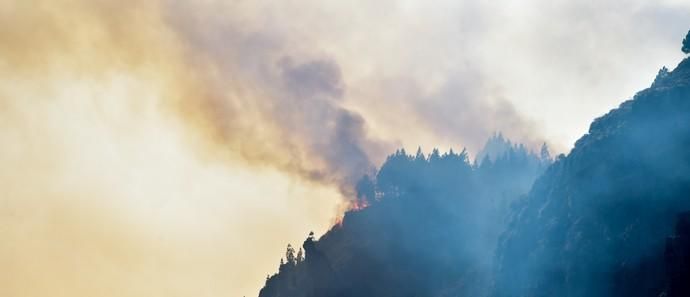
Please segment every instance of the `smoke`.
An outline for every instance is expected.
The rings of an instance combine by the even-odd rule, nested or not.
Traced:
[[[309,183],[276,167],[256,166],[258,158],[248,159],[232,147],[220,146],[213,133],[217,127],[207,125],[210,105],[230,97],[215,96],[206,75],[213,76],[203,64],[195,65],[185,55],[185,48],[161,18],[162,9],[157,2],[122,4],[108,1],[21,1],[0,4],[0,72],[4,78],[0,83],[0,213],[0,262],[4,268],[0,275],[0,296],[213,296],[254,293],[278,260],[269,256],[280,254],[283,243],[302,237],[310,231],[325,232],[341,195],[326,185]],[[239,146],[244,135],[257,134],[270,140],[274,132],[269,125],[260,125],[237,132]],[[251,127],[259,123],[258,113],[247,107],[243,118],[229,118],[225,120]],[[277,142],[269,142],[265,150],[281,151]]]
[[[290,47],[284,37],[273,32],[241,30],[246,27],[226,21],[226,16],[216,19],[213,12],[203,10],[212,8],[202,7],[198,15],[186,13],[193,10],[181,3],[170,7],[167,20],[176,31],[181,42],[187,50],[193,65],[204,65],[208,67],[201,74],[205,89],[212,94],[206,98],[199,98],[205,124],[211,128],[221,147],[238,152],[248,161],[279,168],[315,182],[336,185],[347,197],[351,197],[352,187],[357,178],[373,169],[374,160],[380,160],[392,147],[389,142],[372,137],[368,134],[366,121],[360,114],[346,107],[348,89],[339,64],[327,55],[300,52]],[[205,18],[202,23],[197,18]],[[209,26],[218,30],[208,30]]]
[[[382,162],[386,154],[399,146],[435,145],[467,147],[476,152],[490,135],[499,130],[513,138],[536,147],[543,141],[532,122],[524,119],[503,94],[470,60],[440,72],[429,68],[441,61],[431,61],[419,68],[420,72],[431,71],[429,76],[418,75],[412,62],[424,60],[417,57],[405,58],[406,52],[400,52],[400,66],[382,64],[371,59],[386,59],[377,52],[351,56],[341,52],[352,42],[350,32],[338,32],[345,16],[335,15],[332,22],[323,22],[330,12],[324,12],[318,4],[307,1],[300,6],[301,11],[286,19],[292,8],[281,4],[254,3],[192,5],[178,2],[166,7],[166,20],[175,31],[193,65],[209,67],[201,74],[205,87],[212,95],[201,103],[207,114],[204,118],[224,147],[240,152],[248,159],[277,166],[311,180],[335,184],[350,198],[354,180]],[[384,16],[398,22],[398,5],[391,4],[391,13]],[[319,25],[334,30],[329,36],[328,30],[319,30]],[[363,69],[369,61],[375,69]],[[336,32],[341,40],[332,40]],[[320,12],[326,15],[315,18]]]
[[[562,122],[555,101],[534,107],[581,85],[593,71],[576,72],[566,80],[552,74],[561,69],[558,62],[526,74],[544,55],[556,62],[557,30],[531,47],[560,15],[554,12],[533,28],[510,15],[511,6],[442,0],[433,5],[403,1],[351,1],[325,4],[321,1],[280,2],[270,1],[149,1],[123,4],[117,1],[35,0],[0,3],[0,154],[0,232],[6,244],[0,245],[0,260],[7,268],[0,276],[0,296],[46,296],[108,295],[127,287],[119,296],[219,295],[228,291],[250,294],[263,282],[263,273],[273,269],[285,242],[296,242],[311,230],[324,231],[356,178],[381,162],[395,147],[444,146],[479,148],[497,129],[518,142],[540,143],[544,118],[533,121],[523,116],[537,109]],[[616,76],[638,66],[597,60],[613,70],[595,78]],[[627,35],[617,48],[628,48],[640,40]],[[577,136],[580,132],[566,124],[579,122],[569,117],[563,129]],[[573,55],[566,67],[590,56]],[[575,93],[566,99],[592,98],[586,93]],[[645,48],[644,57],[655,56],[656,48]],[[636,59],[652,65],[651,76],[660,62]],[[523,28],[529,39],[507,28]],[[588,113],[576,113],[587,125]],[[555,77],[544,84],[542,77]]]
[[[287,58],[281,62],[282,79],[287,91],[276,105],[276,113],[283,126],[291,127],[286,131],[287,135],[292,131],[303,134],[304,141],[308,144],[311,153],[321,157],[327,167],[325,171],[317,173],[320,178],[332,174],[341,174],[336,177],[342,185],[353,185],[356,180],[368,171],[373,170],[373,164],[370,159],[367,149],[380,147],[382,145],[366,138],[364,119],[358,114],[338,106],[344,95],[344,88],[339,67],[333,61],[325,60],[315,60],[296,65],[291,59]]]

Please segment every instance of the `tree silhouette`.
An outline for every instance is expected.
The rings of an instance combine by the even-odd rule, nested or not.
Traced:
[[[682,52],[686,54],[690,54],[690,31],[688,31],[688,32],[683,40],[682,45],[682,49],[681,47]]]
[[[286,256],[287,264],[294,265],[297,263],[295,255],[295,251],[291,244],[288,244],[286,252]]]
[[[432,152],[429,157],[429,161],[431,162],[435,162],[440,160],[440,153],[438,149],[436,148],[435,147],[432,151]]]
[[[426,159],[423,153],[421,146],[419,146],[415,156],[415,160],[422,161],[426,161]]]
[[[547,144],[545,143],[543,143],[543,144],[540,151],[540,157],[542,160],[543,161],[551,161],[551,157],[549,149]]]
[[[300,248],[297,254],[296,259],[296,260],[298,264],[304,261],[304,255],[303,250],[304,249]]]
[[[658,72],[657,76],[656,76],[652,85],[653,86],[654,86],[661,82],[668,77],[670,72],[666,66],[663,66]]]

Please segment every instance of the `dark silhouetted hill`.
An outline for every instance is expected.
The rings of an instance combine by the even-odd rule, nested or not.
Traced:
[[[305,258],[297,257],[281,265],[278,274],[268,278],[260,297],[356,297],[453,296],[533,297],[544,296],[582,297],[623,296],[689,296],[690,272],[690,215],[682,212],[690,211],[690,60],[685,59],[673,71],[663,68],[651,86],[592,123],[588,133],[579,140],[567,156],[561,155],[541,174],[548,161],[497,136],[490,140],[480,162],[470,165],[465,152],[441,154],[436,150],[426,157],[419,151],[415,157],[399,151],[389,157],[374,177],[365,177],[357,185],[356,209],[346,213],[342,222],[318,240],[311,237],[304,242]]]
[[[502,236],[498,247],[494,296],[658,296],[669,283],[665,271],[664,250],[667,237],[673,234],[677,213],[690,209],[690,60],[684,60],[672,73],[662,69],[653,85],[591,124],[588,134],[581,138],[567,157],[560,158],[537,180],[527,196],[520,201],[511,215],[510,225]]]
[[[483,162],[479,167],[470,166],[466,152],[456,153],[452,151],[442,154],[437,150],[426,156],[419,150],[415,156],[408,155],[403,149],[388,157],[374,178],[364,177],[357,185],[357,200],[354,204],[358,209],[347,212],[341,222],[317,241],[310,237],[302,245],[307,254],[304,260],[287,261],[280,265],[279,273],[268,278],[259,296],[263,297],[390,296],[445,296],[460,291],[475,296],[489,284],[493,251],[510,203],[522,193],[526,193],[536,177],[550,164],[550,160],[543,160],[520,145],[510,145],[492,161]]]

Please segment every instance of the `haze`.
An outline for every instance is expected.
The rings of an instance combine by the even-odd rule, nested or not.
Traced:
[[[327,230],[352,198],[352,182],[378,165],[397,148],[467,148],[473,155],[496,130],[535,149],[544,142],[565,153],[595,118],[647,86],[662,66],[672,67],[681,57],[679,39],[690,26],[688,1],[528,1],[517,4],[512,1],[215,1],[82,1],[0,0],[0,151],[0,295],[10,297],[57,296],[256,296],[267,274],[274,272],[287,243],[299,244],[311,230],[318,235]]]

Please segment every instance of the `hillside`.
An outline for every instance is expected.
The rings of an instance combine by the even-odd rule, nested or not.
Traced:
[[[365,177],[358,185],[357,209],[346,213],[342,222],[318,240],[310,236],[304,243],[306,258],[289,251],[278,273],[268,278],[260,297],[387,296],[595,296],[686,296],[689,271],[688,215],[678,215],[690,209],[690,62],[686,58],[671,73],[663,68],[651,86],[592,123],[588,133],[581,138],[567,156],[560,155],[551,166],[547,151],[540,157],[497,136],[487,142],[482,161],[470,166],[466,153],[440,155],[436,150],[427,157],[419,151],[413,158],[402,151],[392,154],[373,178]],[[503,155],[492,160],[497,152]]]
[[[667,286],[664,263],[665,238],[672,235],[677,213],[690,209],[690,60],[685,59],[673,72],[661,71],[653,85],[593,122],[588,133],[580,139],[567,157],[559,158],[535,183],[529,193],[512,212],[510,225],[502,236],[497,251],[496,279],[494,288],[495,296],[658,296]]]
[[[401,150],[390,156],[373,178],[365,177],[357,184],[358,201],[354,204],[361,208],[347,212],[341,222],[317,241],[311,236],[303,245],[307,257],[296,256],[290,246],[278,274],[267,279],[266,286],[261,292],[261,297],[292,296],[444,296],[457,290],[475,295],[488,284],[493,248],[502,229],[501,218],[505,216],[510,201],[515,200],[520,193],[526,193],[533,181],[551,161],[538,158],[520,145],[514,146],[498,134],[486,144],[501,142],[506,146],[505,151],[493,161],[488,160],[477,166],[471,166],[464,151],[458,154],[452,151],[442,155],[436,150],[426,157],[420,149],[414,157]]]

